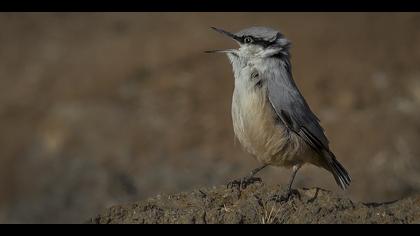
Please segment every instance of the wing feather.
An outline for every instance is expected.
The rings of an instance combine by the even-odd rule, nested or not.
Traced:
[[[323,149],[329,150],[329,142],[326,136],[325,136],[323,128],[319,125],[319,120],[309,107],[307,103],[299,91],[291,76],[290,69],[287,68],[287,63],[282,62],[278,62],[280,70],[274,70],[266,74],[268,86],[268,97],[270,102],[276,113],[285,125],[301,137],[313,148],[318,152],[321,153]]]
[[[273,60],[271,66],[277,66],[278,70],[270,70],[265,74],[268,85],[268,98],[275,112],[286,127],[300,137],[322,158],[323,164],[326,169],[330,170],[339,186],[344,189],[350,184],[351,178],[343,166],[336,160],[335,155],[329,150],[329,142],[322,127],[320,126],[318,117],[312,112],[304,98],[297,87],[292,77],[290,61],[287,58],[283,60]]]

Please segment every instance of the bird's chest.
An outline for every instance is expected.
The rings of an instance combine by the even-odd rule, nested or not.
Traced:
[[[278,132],[275,122],[273,110],[268,100],[267,93],[266,83],[256,76],[255,73],[262,73],[249,66],[239,73],[235,79],[235,87],[232,102],[232,116],[235,135],[247,151],[254,155],[259,156],[264,152],[267,152],[267,145],[273,137],[274,132]]]

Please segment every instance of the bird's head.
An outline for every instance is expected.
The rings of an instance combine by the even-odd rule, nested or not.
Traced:
[[[212,29],[224,35],[229,37],[234,40],[240,45],[239,49],[212,50],[205,52],[212,53],[226,53],[231,61],[237,58],[244,58],[248,59],[253,58],[266,58],[275,56],[288,55],[290,46],[290,41],[286,39],[282,33],[273,29],[265,27],[252,27],[244,29],[236,33],[231,33],[227,31],[213,27]]]

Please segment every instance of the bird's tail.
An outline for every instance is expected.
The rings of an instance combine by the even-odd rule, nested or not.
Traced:
[[[324,154],[327,160],[327,168],[333,175],[338,185],[344,190],[350,185],[351,179],[351,178],[346,169],[339,163],[334,154],[330,151],[325,151]]]

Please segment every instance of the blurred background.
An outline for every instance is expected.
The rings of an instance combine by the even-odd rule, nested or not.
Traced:
[[[233,47],[235,43],[211,30],[211,25],[235,32],[250,26],[261,25],[279,29],[292,41],[292,61],[295,80],[311,107],[321,120],[336,155],[353,176],[353,182],[348,192],[342,192],[326,171],[310,166],[304,167],[296,179],[295,187],[322,187],[359,201],[372,202],[393,200],[420,192],[420,14],[415,13],[0,13],[0,223],[74,223],[83,222],[111,205],[137,201],[159,194],[171,193],[224,184],[248,173],[259,164],[234,141],[230,110],[233,82],[231,67],[225,56],[204,54],[204,50]],[[260,174],[268,184],[286,184],[291,170],[271,167]]]

